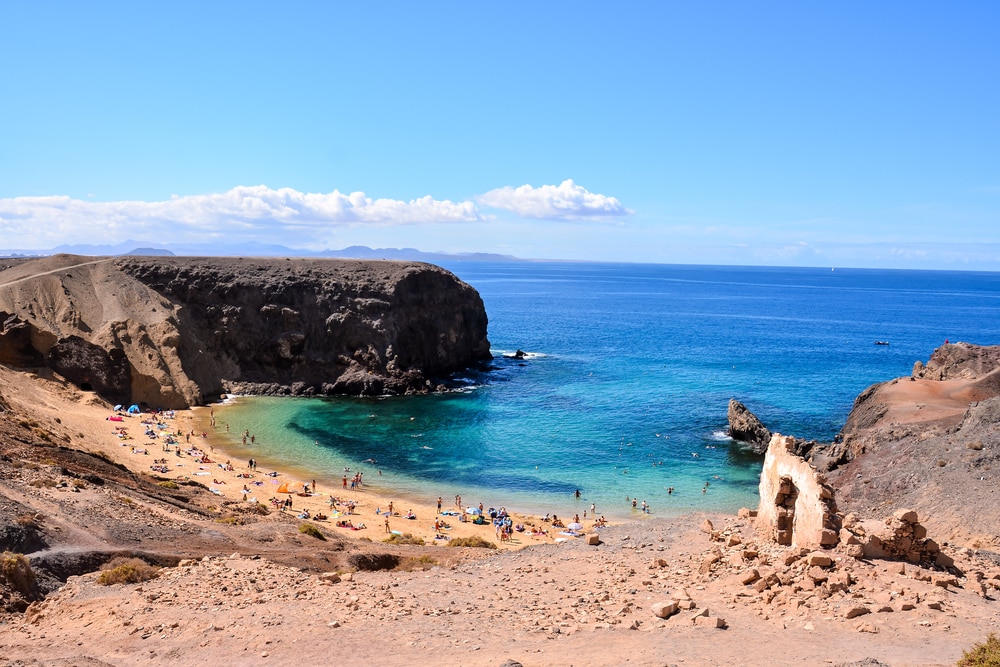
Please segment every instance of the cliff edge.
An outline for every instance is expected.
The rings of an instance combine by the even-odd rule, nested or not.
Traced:
[[[18,367],[47,367],[84,389],[96,391],[111,402],[134,402],[173,409],[200,404],[224,392],[308,395],[382,395],[431,391],[440,378],[490,358],[486,312],[478,292],[444,269],[424,263],[315,259],[144,257],[93,258],[61,255],[6,264],[0,275],[0,364]]]

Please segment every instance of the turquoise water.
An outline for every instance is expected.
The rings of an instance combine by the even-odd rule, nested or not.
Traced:
[[[248,428],[258,443],[245,449],[236,439],[232,449],[275,465],[293,467],[329,486],[339,480],[344,468],[363,470],[369,487],[427,501],[460,493],[465,501],[532,512],[581,513],[593,503],[610,519],[635,516],[626,497],[647,500],[656,516],[700,509],[728,511],[755,503],[760,460],[725,437],[727,403],[732,396],[746,403],[772,430],[808,438],[831,439],[841,427],[857,394],[872,383],[909,374],[915,360],[924,360],[946,339],[996,345],[1000,308],[1000,273],[565,263],[468,263],[445,265],[482,294],[490,320],[489,335],[496,360],[489,366],[452,379],[457,390],[442,395],[372,399],[243,398],[219,413],[219,424],[229,422],[233,436]],[[503,357],[519,348],[530,354],[523,362]]]

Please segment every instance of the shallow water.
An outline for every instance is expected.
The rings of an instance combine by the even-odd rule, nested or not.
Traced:
[[[581,513],[593,504],[610,519],[636,516],[625,498],[647,500],[656,516],[700,509],[728,511],[755,503],[760,460],[725,437],[727,403],[732,396],[746,403],[772,430],[808,438],[831,439],[840,429],[857,394],[873,383],[909,374],[915,360],[924,360],[947,338],[992,345],[1000,317],[1000,274],[988,273],[564,263],[466,263],[445,266],[481,292],[490,320],[489,334],[496,360],[490,367],[455,379],[462,389],[443,395],[373,399],[244,398],[218,412],[219,425],[229,422],[234,451],[295,470],[328,486],[338,483],[345,467],[364,471],[367,485],[429,502],[439,496],[533,512]],[[245,428],[256,436],[257,444],[243,448],[237,437]],[[530,353],[524,362],[503,357],[518,348]]]

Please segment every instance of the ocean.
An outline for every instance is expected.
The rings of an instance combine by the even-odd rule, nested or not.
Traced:
[[[371,398],[240,398],[216,412],[220,431],[229,423],[232,453],[255,457],[262,465],[288,468],[328,489],[339,482],[345,468],[364,472],[365,485],[381,492],[431,502],[439,496],[531,513],[581,514],[595,505],[598,514],[618,520],[644,516],[629,500],[648,503],[651,516],[755,507],[761,459],[725,436],[729,398],[744,402],[774,432],[830,441],[844,424],[856,396],[871,384],[906,375],[945,341],[1000,344],[1000,273],[973,272],[620,264],[560,262],[455,262],[442,264],[480,292],[486,306],[494,363],[453,379],[456,391],[430,396]],[[255,435],[255,445],[243,447],[238,436],[246,429]],[[517,349],[527,353],[523,360],[509,358]]]

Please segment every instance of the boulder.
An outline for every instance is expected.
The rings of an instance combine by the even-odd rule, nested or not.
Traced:
[[[667,618],[677,612],[679,608],[677,601],[673,600],[669,600],[651,604],[651,610],[653,614],[659,618]]]
[[[755,453],[762,454],[766,452],[772,435],[771,431],[765,427],[761,421],[744,405],[735,399],[731,399],[728,408],[728,421],[729,425],[728,432],[730,437],[750,445]]]

